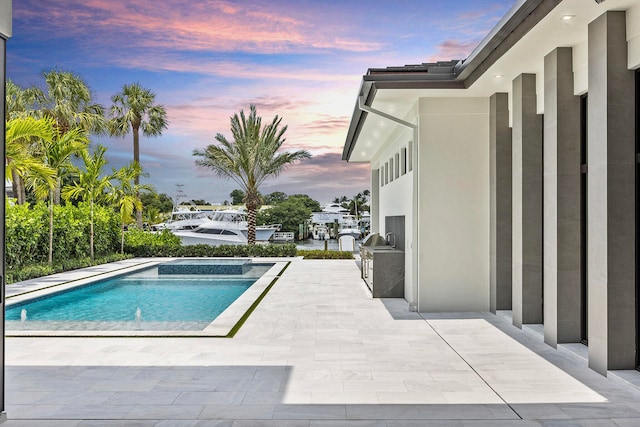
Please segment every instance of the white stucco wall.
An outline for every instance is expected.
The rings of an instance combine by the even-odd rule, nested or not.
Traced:
[[[415,281],[413,277],[413,252],[412,248],[414,236],[413,227],[413,172],[407,171],[396,179],[394,166],[394,179],[381,187],[378,181],[378,211],[377,228],[372,228],[372,232],[377,232],[383,236],[389,230],[385,230],[385,216],[405,216],[405,299],[410,303],[416,303]],[[409,149],[409,143],[414,137],[413,131],[407,128],[398,128],[389,142],[381,149],[372,163],[372,167],[379,168],[400,153],[402,148]]]
[[[418,165],[418,255],[419,311],[426,312],[461,311],[489,311],[489,100],[485,98],[422,98],[419,102],[418,120],[419,128]]]
[[[572,61],[574,77],[574,95],[582,95],[588,92],[588,44],[586,40],[572,47]]]
[[[626,26],[628,45],[628,65],[629,69],[636,69],[640,67],[640,5],[636,5],[627,10],[626,19]]]

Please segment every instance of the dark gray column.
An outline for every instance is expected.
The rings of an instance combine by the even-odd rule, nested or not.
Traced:
[[[5,267],[4,263],[5,255],[5,237],[4,232],[5,216],[4,203],[0,203],[0,216],[1,220],[0,233],[0,303],[1,310],[0,329],[0,355],[2,359],[2,367],[0,371],[0,422],[6,419],[5,412],[5,356],[5,313]],[[6,41],[12,34],[12,0],[0,0],[0,82],[1,86],[0,93],[0,106],[4,116],[5,107],[6,57]],[[2,157],[2,164],[5,164],[5,139],[6,135],[5,122],[3,118],[0,130],[2,136],[0,137]],[[3,167],[1,173],[3,185],[5,181],[5,171]]]
[[[626,19],[624,11],[607,12],[588,25],[588,86],[589,90],[588,133],[588,173],[587,214],[588,222],[589,366],[604,375],[611,369],[633,369],[635,365],[636,318],[635,311],[635,126],[634,72],[627,69]]]
[[[514,325],[518,327],[528,323],[542,323],[542,117],[536,113],[536,74],[522,74],[513,80],[513,128],[512,161],[513,186],[512,190],[513,198],[513,230],[513,246],[512,250],[513,262],[512,312]]]
[[[512,153],[512,137],[509,125],[508,93],[496,93],[490,97],[490,311],[495,314],[497,310],[510,310],[512,306]]]
[[[555,348],[558,343],[579,342],[581,338],[581,251],[580,130],[580,98],[574,95],[572,61],[572,48],[563,47],[555,49],[544,58],[544,186],[544,229],[543,233],[544,263],[544,341]]]

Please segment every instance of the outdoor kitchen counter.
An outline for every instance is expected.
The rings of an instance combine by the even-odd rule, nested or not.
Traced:
[[[361,249],[361,275],[367,285],[371,291],[374,298],[404,298],[404,260],[405,256],[404,251],[395,249],[390,246],[386,245],[384,246],[363,246]]]

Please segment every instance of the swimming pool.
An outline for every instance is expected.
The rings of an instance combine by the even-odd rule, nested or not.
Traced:
[[[195,332],[216,335],[215,321],[225,312],[230,311],[237,322],[255,300],[260,290],[264,291],[281,269],[282,263],[252,263],[245,260],[179,260],[161,263],[134,272],[105,279],[92,281],[60,291],[52,291],[13,303],[8,299],[5,317],[7,330],[11,332],[26,332],[30,335],[35,331],[53,331],[73,332],[104,331],[115,333],[126,331],[151,331],[171,333]],[[246,298],[242,298],[255,284],[259,285]],[[228,326],[234,321],[227,317],[223,322]],[[244,300],[239,307],[232,308],[239,300]]]

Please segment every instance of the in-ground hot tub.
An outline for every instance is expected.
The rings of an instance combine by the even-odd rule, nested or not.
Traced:
[[[252,263],[250,259],[218,259],[213,262],[211,260],[191,259],[181,259],[168,262],[158,265],[158,275],[179,274],[218,274],[239,275],[248,272],[252,267]]]

